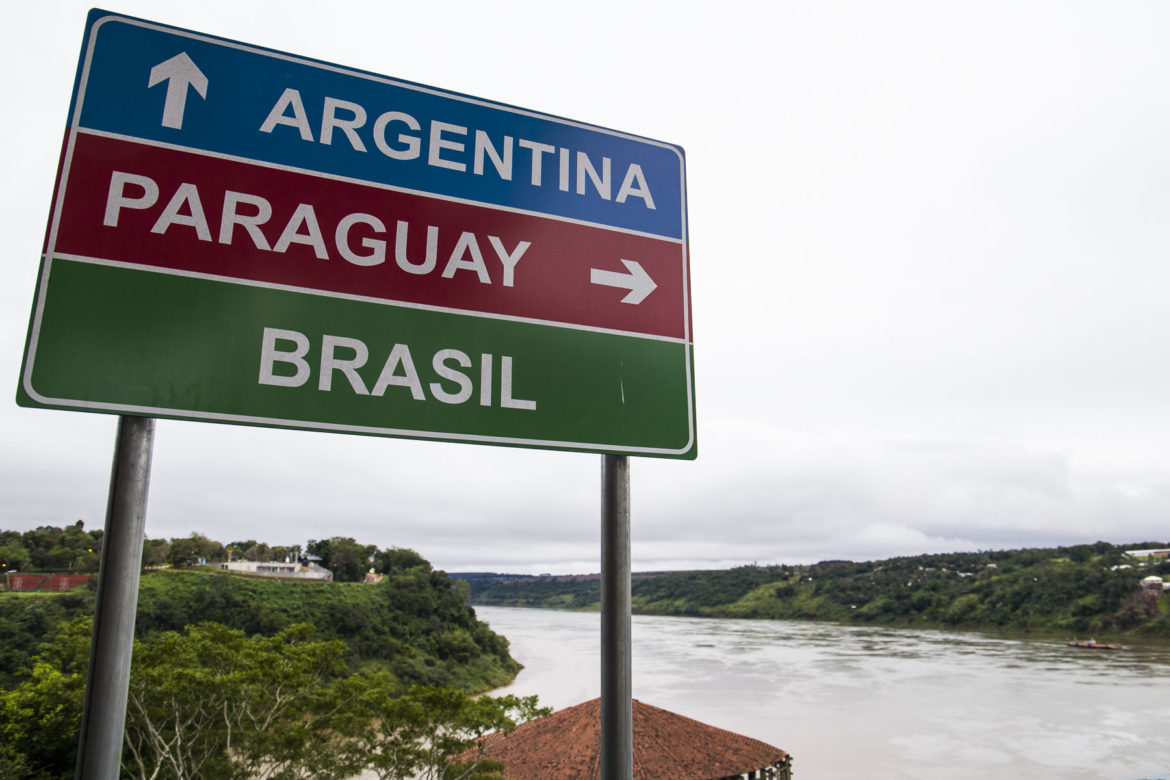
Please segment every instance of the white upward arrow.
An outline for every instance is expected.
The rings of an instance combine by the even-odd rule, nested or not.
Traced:
[[[183,121],[188,87],[193,87],[205,100],[208,83],[207,78],[184,51],[175,56],[153,67],[150,73],[148,89],[164,81],[168,82],[161,125],[171,128],[181,129]]]
[[[638,262],[622,258],[621,260],[628,272],[608,271],[594,268],[590,269],[591,273],[590,282],[594,284],[625,289],[629,291],[626,296],[621,299],[621,303],[639,304],[652,292],[657,288],[656,284]]]

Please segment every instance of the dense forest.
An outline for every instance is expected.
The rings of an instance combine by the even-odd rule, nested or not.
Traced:
[[[73,571],[82,573],[97,572],[100,558],[101,530],[86,531],[81,520],[63,528],[47,526],[24,532],[0,530],[0,573],[19,571]]]
[[[1143,561],[1126,555],[1125,550],[1170,546],[1158,541],[1121,546],[1100,542],[1070,547],[910,556],[871,562],[828,561],[806,566],[745,566],[728,570],[675,572],[636,577],[632,584],[633,610],[638,614],[818,620],[912,626],[1060,632],[1067,634],[1118,634],[1170,638],[1170,594],[1154,599],[1140,588],[1140,579],[1154,574],[1170,580],[1170,560]],[[468,577],[473,604],[596,610],[601,596],[597,579],[480,577]]]
[[[342,640],[346,646],[345,660],[353,671],[387,671],[404,682],[460,687],[477,693],[509,682],[520,668],[509,655],[507,641],[477,620],[466,602],[466,587],[424,564],[392,572],[378,585],[263,580],[201,569],[146,571],[141,578],[135,636],[147,640],[164,631],[176,631],[198,622],[213,622],[251,634],[273,635],[298,623],[313,624],[317,638]],[[0,687],[6,687],[28,664],[42,640],[64,622],[93,614],[94,594],[89,588],[62,594],[14,594],[0,598],[0,634],[7,639],[0,646]]]
[[[509,655],[507,640],[476,619],[466,583],[451,578],[409,548],[381,549],[341,537],[276,548],[253,541],[222,544],[196,535],[148,544],[144,551],[123,773],[133,777],[350,777],[364,770],[381,777],[441,776],[478,734],[509,727],[540,712],[534,700],[476,695],[509,682],[521,667]],[[96,588],[90,586],[63,593],[0,593],[0,750],[0,776],[50,778],[72,776]],[[24,533],[0,532],[3,571],[88,571],[100,554],[101,533],[88,533],[79,523],[65,528],[44,527]],[[335,565],[335,582],[278,580],[236,575],[199,564],[224,559],[232,557],[270,560],[307,553]],[[471,762],[466,777],[497,777],[489,763]],[[360,582],[371,569],[382,576],[378,582]]]

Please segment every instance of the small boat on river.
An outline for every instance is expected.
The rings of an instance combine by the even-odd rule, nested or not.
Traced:
[[[1110,643],[1102,643],[1098,642],[1094,639],[1086,640],[1081,640],[1073,639],[1066,642],[1067,646],[1074,647],[1092,649],[1117,650],[1123,649],[1120,644]]]

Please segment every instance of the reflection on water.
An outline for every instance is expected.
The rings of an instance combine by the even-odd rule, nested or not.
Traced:
[[[989,777],[1123,780],[1170,772],[1170,645],[1134,645],[1117,652],[1074,649],[1053,639],[1010,639],[987,634],[840,626],[810,623],[650,617],[633,618],[635,698],[778,746],[794,754],[796,775],[804,780],[827,778],[924,778],[948,780]],[[480,607],[476,613],[511,641],[513,656],[527,667],[506,692],[539,695],[543,704],[559,708],[599,696],[599,618],[597,614]]]

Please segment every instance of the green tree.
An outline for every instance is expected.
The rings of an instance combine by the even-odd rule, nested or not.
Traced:
[[[84,694],[92,618],[84,617],[63,624],[34,660],[28,678],[11,691],[0,693],[0,755],[0,768],[8,764],[10,776],[46,780],[71,776],[76,762],[77,738]]]
[[[461,691],[419,686],[405,694],[401,677],[390,672],[345,679],[347,647],[341,641],[317,641],[309,624],[293,625],[269,637],[213,623],[196,623],[182,631],[159,632],[135,643],[126,720],[123,777],[179,780],[194,778],[282,780],[350,777],[370,766],[386,777],[444,777],[448,759],[474,746],[474,740],[490,730],[510,730],[518,721],[538,713],[534,699],[474,697]],[[62,624],[10,691],[0,694],[0,770],[13,777],[55,780],[72,776],[93,619],[83,617]],[[506,642],[479,623],[473,636],[461,629],[439,635],[457,655],[471,639],[484,644],[499,643],[506,658]],[[491,766],[474,760],[454,777],[488,776]],[[322,592],[354,591],[376,595],[370,590],[323,587]],[[230,577],[211,575],[214,580],[232,581]],[[167,574],[166,579],[195,575]]]
[[[137,778],[250,778],[335,777],[335,762],[330,760],[325,726],[339,700],[329,694],[328,682],[344,671],[344,643],[311,641],[312,627],[301,623],[270,637],[252,636],[212,623],[200,623],[181,633],[169,632],[150,642],[136,642],[128,704],[124,771]]]
[[[287,560],[294,561],[298,559],[301,553],[301,545],[293,545],[291,546],[273,546],[269,548],[270,560],[277,561]]]
[[[171,546],[167,540],[163,539],[144,539],[142,563],[143,568],[156,568],[162,566],[168,562]]]
[[[194,565],[202,561],[212,562],[222,560],[227,556],[223,545],[208,538],[202,534],[192,533],[189,537],[171,539],[168,560],[172,566],[180,567]]]
[[[274,555],[272,549],[267,543],[250,540],[230,542],[226,547],[231,553],[233,559],[251,561],[265,561],[274,560],[278,557]]]
[[[306,549],[306,553],[322,558],[324,568],[332,570],[334,582],[362,582],[365,577],[377,548],[372,545],[361,545],[355,539],[347,537],[334,537],[324,540],[309,540]]]
[[[17,543],[12,542],[0,546],[0,573],[20,571],[29,560],[29,553],[24,547]]]
[[[33,772],[24,753],[17,749],[14,744],[5,741],[0,743],[0,777],[9,778],[28,778],[33,777]]]
[[[88,571],[96,570],[99,557],[102,531],[85,532],[83,521],[79,520],[72,525],[61,528],[50,526],[42,526],[22,534],[14,532],[0,532],[0,548],[6,551],[5,558],[22,558],[19,568],[25,571],[63,571],[67,570]],[[8,566],[0,569],[14,570],[18,567],[8,560]],[[15,548],[23,549],[23,556],[16,553]]]
[[[16,689],[1,695],[0,732],[10,754],[10,761],[25,767],[30,778],[58,778],[68,776],[76,757],[76,745],[85,686],[83,673],[67,674],[44,661],[35,661],[29,678]]]
[[[381,780],[469,780],[474,777],[500,777],[501,766],[484,758],[478,746],[486,733],[498,731],[510,733],[520,722],[547,714],[550,710],[537,707],[537,697],[474,697],[457,690],[417,685],[404,695],[397,695],[394,677],[383,673],[368,675],[356,675],[338,683],[338,692],[347,705],[334,720],[342,751],[340,760],[348,772],[371,771]]]
[[[93,548],[89,548],[75,553],[72,564],[69,568],[80,573],[97,573],[100,565],[100,550]]]
[[[388,548],[375,553],[373,564],[375,572],[385,575],[409,570],[418,567],[425,567],[428,572],[431,567],[428,561],[415,551],[408,548]]]

